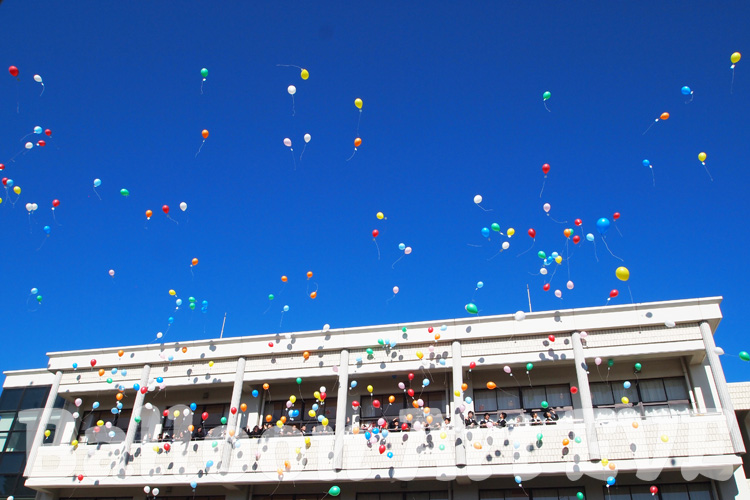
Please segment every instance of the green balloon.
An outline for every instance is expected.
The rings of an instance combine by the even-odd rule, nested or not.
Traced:
[[[546,257],[546,253],[543,251],[539,251],[538,253],[538,257],[541,259],[545,259]]]
[[[478,309],[476,305],[473,303],[469,303],[465,306],[465,309],[468,313],[472,314],[476,314],[478,313]]]
[[[206,78],[208,74],[208,70],[206,68],[202,68],[201,70],[201,74],[203,78]]]
[[[134,420],[136,423],[140,423],[141,422],[141,418],[140,416],[136,416],[134,419]]]
[[[750,361],[750,355],[749,353],[745,351],[741,351],[739,354],[740,359],[741,359],[744,361]]]
[[[374,355],[373,354],[373,350],[371,348],[367,348],[366,351],[366,353],[370,356]]]
[[[548,91],[547,91],[543,93],[543,98],[546,102],[546,100],[550,99],[551,95],[552,94]]]
[[[439,448],[441,451],[445,449],[445,445],[444,444],[440,444],[439,447]]]
[[[527,363],[526,367],[527,371],[531,371],[532,370],[534,365],[533,364],[533,363],[528,362],[530,363]]]
[[[635,363],[634,367],[636,371],[641,371],[642,367],[641,363]]]
[[[126,197],[129,196],[129,190],[124,188],[120,190],[120,193],[121,195]]]
[[[302,378],[298,377],[297,379],[296,377],[296,381],[298,385],[301,385],[302,381]]]
[[[577,492],[576,496],[577,500],[584,500],[584,494],[581,492]]]
[[[41,295],[38,295],[36,298],[36,300],[40,303],[42,302],[43,298]]]
[[[380,345],[384,345],[384,343],[383,339],[378,339],[378,344]]]
[[[543,434],[541,433],[539,433],[536,435],[537,441],[542,441],[543,437]]]
[[[576,443],[580,444],[582,441],[581,437],[577,436],[578,437],[574,437],[576,438],[574,439]]]
[[[328,494],[332,496],[338,496],[341,492],[341,490],[339,486],[335,486],[335,485],[328,490]]]
[[[194,302],[191,302],[189,305],[190,309],[193,310],[195,309],[196,305]]]
[[[547,409],[549,407],[549,403],[546,401],[542,401],[541,403],[541,407],[545,409]]]
[[[226,425],[227,421],[227,418],[226,417],[222,417],[221,420],[220,419],[222,425]]]
[[[492,223],[491,228],[494,231],[498,232],[500,231],[500,227],[498,223]]]
[[[197,302],[196,301],[195,297],[189,297],[189,302],[193,303]]]
[[[608,359],[607,363],[608,365],[608,367],[612,367],[614,364],[614,360],[612,359]]]
[[[268,297],[269,300],[273,300],[275,298],[274,294],[269,294]]]
[[[114,381],[113,380],[112,378],[109,378],[105,381],[108,381],[106,382],[110,384]]]
[[[403,327],[402,330],[403,333],[406,333],[407,332],[407,328],[405,327]]]

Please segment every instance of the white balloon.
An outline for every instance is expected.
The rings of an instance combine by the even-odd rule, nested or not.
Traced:
[[[39,83],[42,83],[42,77],[39,75],[37,74],[33,76],[34,80]]]
[[[143,493],[149,494],[151,490],[152,489],[148,486],[144,486],[143,491],[145,492]]]
[[[525,312],[520,310],[516,312],[514,316],[516,321],[523,321],[525,318]]]
[[[153,407],[154,406],[150,403],[146,403],[144,406],[147,410],[151,410]]]
[[[405,254],[408,255],[412,252],[412,248],[410,247],[406,247],[404,251]]]
[[[474,198],[474,203],[477,204],[481,203],[483,199],[481,195],[476,195]]]
[[[156,336],[159,339],[163,337],[163,333],[162,332],[158,332]]]
[[[309,143],[311,139],[311,135],[310,134],[306,134],[305,133],[304,138],[305,143]]]
[[[32,210],[35,211],[38,209],[38,205],[36,203],[32,203]]]
[[[572,290],[574,288],[574,284],[573,282],[569,280],[566,285],[569,290]]]
[[[31,149],[33,148],[33,144],[32,142],[28,142],[25,144],[25,148],[27,149]]]
[[[724,350],[720,347],[716,347],[714,350],[714,352],[718,355],[723,355],[725,354]]]
[[[293,146],[292,145],[291,139],[287,138],[285,138],[283,142],[285,146],[289,147]]]
[[[183,212],[186,211],[187,207],[187,203],[185,202],[181,202],[179,206],[180,206],[180,208]]]
[[[544,211],[548,213],[549,213],[550,209],[551,209],[551,205],[549,203],[545,203],[543,206]]]
[[[325,386],[321,386],[319,390],[322,393],[326,393],[327,391]]]
[[[554,291],[555,295],[557,298],[561,298],[562,297],[562,293],[559,289]]]
[[[159,493],[159,489],[157,488],[155,488],[152,490],[152,494],[155,496],[157,496]]]
[[[290,95],[294,95],[296,92],[296,88],[294,85],[290,85],[288,88],[288,92]]]
[[[76,419],[81,415],[77,412],[75,412],[71,415]]]
[[[672,328],[676,326],[676,325],[674,321],[671,321],[667,320],[669,321],[665,321],[665,326],[668,328]]]
[[[330,326],[329,324],[325,324],[323,327],[323,332],[328,332],[330,330]]]
[[[25,206],[28,212],[31,212],[33,208],[32,204],[31,203],[27,203]]]
[[[589,334],[585,331],[581,331],[580,333],[580,337],[583,339],[585,339],[588,335]]]
[[[545,275],[548,273],[547,269],[545,268],[541,268],[540,270],[540,274]]]
[[[502,247],[503,250],[507,250],[508,249],[510,245],[509,242],[505,241],[507,242],[503,242]]]

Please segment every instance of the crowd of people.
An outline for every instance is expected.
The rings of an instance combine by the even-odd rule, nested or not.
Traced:
[[[484,428],[491,427],[495,425],[502,427],[518,425],[555,425],[559,417],[553,408],[544,411],[542,417],[539,416],[537,411],[532,411],[529,418],[525,419],[523,414],[518,414],[513,418],[508,418],[507,412],[500,412],[496,421],[491,419],[491,413],[485,413],[483,417],[478,423],[472,410],[468,412],[464,422],[466,428]]]

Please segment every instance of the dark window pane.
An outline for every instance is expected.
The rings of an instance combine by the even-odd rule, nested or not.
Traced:
[[[6,498],[4,497],[10,496],[14,494],[14,489],[17,478],[17,475],[5,475],[0,477],[0,497]]]
[[[6,412],[4,413],[0,413],[0,432],[6,432],[11,430],[14,421],[17,414],[14,412]]]
[[[663,500],[685,500],[689,498],[688,493],[687,485],[665,485],[661,486],[660,491],[661,496]]]
[[[689,485],[689,490],[690,500],[712,500],[712,497],[710,485],[706,483],[701,483],[699,484],[693,484]]]
[[[666,393],[669,400],[688,400],[689,397],[684,378],[678,378],[672,378],[664,379],[664,384],[666,389]]]
[[[659,379],[654,380],[642,380],[638,383],[643,402],[647,403],[652,402],[663,402],[667,401],[666,394],[664,387],[663,381]]]
[[[474,407],[477,412],[495,412],[498,408],[495,391],[485,390],[474,390]]]
[[[592,402],[594,406],[606,405],[610,405],[614,404],[614,400],[611,388],[608,383],[590,383],[590,389],[592,398]]]
[[[54,404],[54,408],[63,408],[65,404],[65,399],[59,396],[56,397]]]
[[[36,491],[24,486],[25,479],[21,477],[18,482],[16,486],[15,493],[15,499],[20,500],[27,499],[31,500],[35,499]]]
[[[25,390],[22,401],[21,406],[22,409],[44,408],[50,387],[30,387]]]
[[[0,396],[0,410],[16,410],[18,407],[24,389],[5,389]]]
[[[21,472],[25,462],[25,453],[11,453],[5,452],[2,457],[2,461],[0,461],[0,474],[16,474]]]
[[[550,407],[567,407],[572,406],[572,403],[570,391],[570,386],[566,384],[567,385],[552,385],[546,387],[547,397],[547,401]]]
[[[6,445],[6,452],[22,452],[26,451],[26,432],[14,432],[9,435],[8,441]]]

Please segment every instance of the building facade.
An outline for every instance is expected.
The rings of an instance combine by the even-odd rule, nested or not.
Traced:
[[[750,386],[738,419],[731,399],[742,391],[726,384],[713,336],[721,318],[720,298],[698,299],[379,326],[51,353],[47,369],[7,372],[0,407],[0,437],[6,445],[0,462],[5,494],[24,500],[34,491],[38,500],[93,499],[296,500],[322,500],[335,495],[347,500],[647,499],[709,499],[750,498],[742,462]]]

